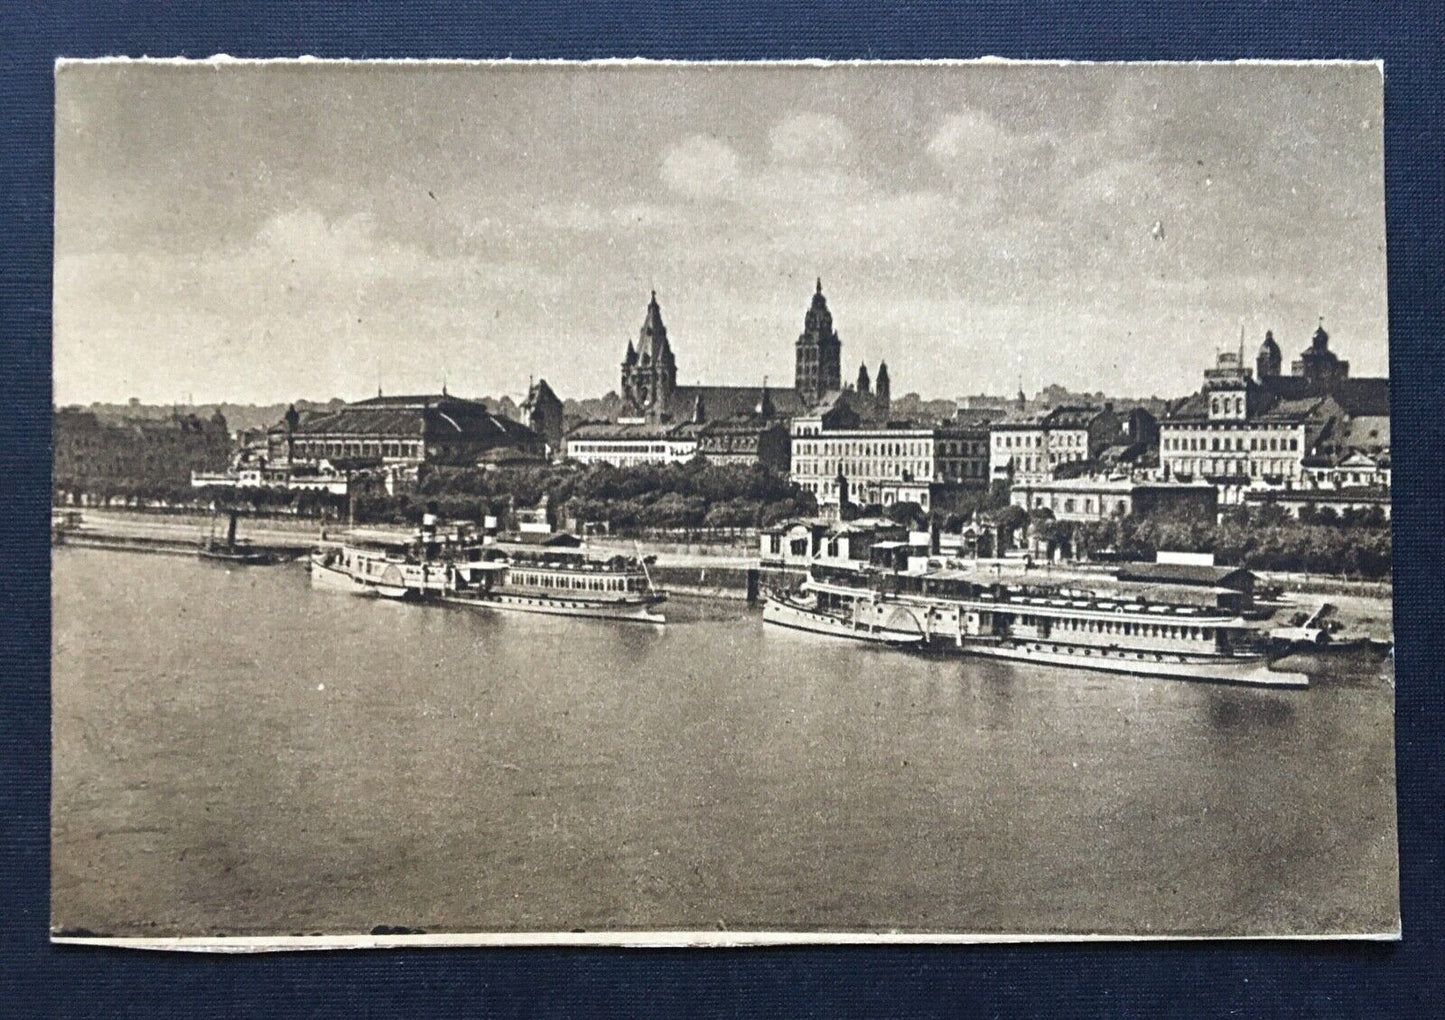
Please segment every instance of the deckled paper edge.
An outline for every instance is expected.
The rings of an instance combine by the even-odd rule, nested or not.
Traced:
[[[1230,60],[1082,60],[1015,58],[988,56],[969,58],[902,59],[828,59],[698,60],[615,57],[588,59],[546,58],[324,58],[311,55],[256,58],[216,54],[207,58],[136,56],[120,55],[82,58],[60,57],[54,62],[57,71],[73,66],[114,64],[167,65],[190,67],[220,67],[291,64],[296,65],[366,65],[483,67],[516,68],[531,66],[620,67],[764,67],[831,68],[856,67],[954,67],[977,66],[1010,67],[1153,67],[1192,66],[1245,67],[1255,66],[1342,67],[1375,67],[1384,77],[1384,61],[1380,58],[1241,58]]]
[[[1376,942],[1401,941],[1400,929],[1391,932],[1348,934],[1337,933],[1229,936],[1156,935],[973,934],[879,933],[825,933],[680,931],[568,933],[562,932],[422,934],[413,935],[211,936],[164,938],[51,936],[52,944],[108,947],[157,951],[241,953],[369,949],[525,947],[702,948],[721,949],[796,946],[893,945],[962,945],[1044,943],[1365,941]]]

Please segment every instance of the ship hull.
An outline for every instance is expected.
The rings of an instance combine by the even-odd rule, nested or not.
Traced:
[[[445,603],[483,610],[568,617],[619,622],[631,622],[657,625],[666,624],[665,616],[651,610],[662,603],[662,598],[623,602],[605,602],[554,598],[493,592],[483,596],[443,595],[441,599]]]
[[[1003,641],[998,643],[970,642],[966,639],[961,649],[951,645],[941,647],[950,653],[1137,676],[1239,684],[1252,686],[1305,687],[1309,682],[1307,674],[1296,672],[1271,670],[1264,656],[1231,658],[1193,657],[1143,651],[1115,651],[1089,647],[1038,642]]]
[[[884,627],[871,629],[834,616],[787,603],[769,596],[764,603],[763,619],[766,624],[838,638],[897,646],[920,646],[923,641],[922,632]]]
[[[408,597],[411,590],[404,586],[362,582],[347,571],[326,563],[319,557],[313,556],[309,562],[309,574],[313,587],[326,590],[337,591],[365,597],[378,597],[400,600]]]

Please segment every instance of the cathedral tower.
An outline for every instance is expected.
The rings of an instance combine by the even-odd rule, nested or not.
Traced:
[[[841,342],[833,327],[833,320],[822,292],[819,278],[813,299],[805,318],[805,329],[796,342],[795,388],[805,405],[814,405],[824,394],[841,389]]]
[[[622,394],[636,413],[662,415],[668,413],[676,385],[676,365],[656,296],[653,290],[636,347],[630,342],[622,365]]]
[[[886,415],[890,409],[891,401],[891,383],[886,362],[880,362],[874,385],[875,403],[879,413]]]

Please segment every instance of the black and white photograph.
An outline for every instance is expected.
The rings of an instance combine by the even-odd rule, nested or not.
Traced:
[[[1197,938],[1399,939],[1383,67],[1354,61],[1200,63],[115,60],[56,64],[53,347],[51,940],[194,950],[500,944],[672,945]]]

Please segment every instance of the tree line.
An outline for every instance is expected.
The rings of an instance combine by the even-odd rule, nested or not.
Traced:
[[[445,519],[472,519],[538,505],[545,499],[556,521],[605,522],[614,530],[654,528],[753,528],[766,526],[791,517],[816,513],[816,500],[781,473],[764,465],[716,465],[699,458],[682,464],[644,465],[622,468],[607,464],[582,465],[571,463],[495,469],[425,466],[420,470],[415,491],[407,494],[361,493],[354,498],[354,514],[359,522],[415,522],[424,512],[434,512]]]
[[[1318,573],[1374,580],[1389,579],[1392,567],[1391,527],[1379,508],[1339,513],[1330,508],[1304,512],[1299,519],[1277,506],[1228,509],[1217,521],[1204,514],[1155,515],[1141,520],[1133,516],[1081,523],[1054,520],[1047,510],[1029,512],[1027,526],[1032,537],[1077,558],[1151,561],[1160,550],[1213,553],[1217,563],[1259,570]]]

